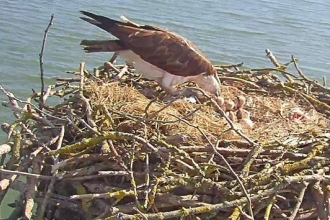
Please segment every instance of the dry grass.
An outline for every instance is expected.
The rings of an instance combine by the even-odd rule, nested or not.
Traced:
[[[205,103],[192,103],[185,99],[178,99],[169,105],[161,100],[153,101],[141,93],[136,87],[125,84],[123,85],[116,82],[101,84],[93,83],[91,87],[93,91],[90,98],[95,108],[99,108],[104,104],[114,115],[114,121],[127,126],[118,126],[120,131],[131,132],[132,127],[131,123],[137,123],[133,120],[129,122],[122,120],[124,114],[141,119],[145,117],[149,119],[151,123],[147,123],[145,136],[153,135],[159,131],[166,136],[174,135],[179,133],[188,135],[190,139],[185,145],[203,145],[208,144],[199,131],[183,122],[179,122],[177,118],[183,118],[203,130],[211,141],[215,141],[218,137],[229,140],[238,139],[242,138],[233,131],[226,131],[229,127],[227,122],[215,109],[211,104],[205,105]],[[317,132],[327,127],[327,120],[325,116],[313,110],[308,103],[300,100],[293,96],[286,96],[285,98],[278,96],[266,96],[261,93],[245,93],[233,86],[222,86],[221,93],[224,98],[233,100],[236,96],[241,95],[245,96],[247,100],[244,109],[248,110],[251,114],[251,119],[254,123],[254,127],[251,129],[241,125],[239,122],[235,122],[243,131],[246,135],[255,140],[262,141],[278,140],[282,141],[290,137],[312,131]],[[293,108],[298,108],[310,115],[309,120],[291,120],[290,117]],[[139,126],[134,129],[142,129]]]

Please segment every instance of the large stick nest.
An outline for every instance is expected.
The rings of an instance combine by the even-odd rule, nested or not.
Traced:
[[[0,194],[1,202],[10,187],[22,192],[16,202],[11,204],[14,218],[41,219],[247,219],[252,216],[256,219],[326,219],[329,214],[329,137],[327,132],[329,109],[328,88],[307,78],[298,68],[296,58],[291,60],[298,70],[298,75],[287,72],[285,66],[264,69],[240,70],[241,64],[226,66],[216,66],[222,83],[221,93],[224,100],[235,100],[238,95],[246,100],[244,110],[250,113],[248,122],[243,118],[229,117],[231,111],[235,115],[241,109],[233,108],[229,110],[220,105],[218,100],[199,89],[195,89],[195,98],[177,97],[168,98],[154,82],[143,79],[127,66],[109,63],[91,72],[85,69],[82,62],[80,71],[70,71],[74,78],[57,78],[57,83],[48,87],[44,95],[35,91],[25,103],[2,88],[10,100],[2,104],[12,109],[17,121],[11,124],[3,123],[2,128],[8,135],[7,142],[1,146],[0,152],[11,156],[1,169]],[[16,179],[20,175],[28,177],[26,182]],[[34,204],[38,204],[36,211],[32,212]]]

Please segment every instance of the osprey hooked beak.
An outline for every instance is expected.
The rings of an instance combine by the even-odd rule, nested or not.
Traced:
[[[202,74],[195,77],[194,81],[198,86],[204,90],[213,94],[218,97],[220,96],[220,86],[221,84],[217,74],[209,75]]]

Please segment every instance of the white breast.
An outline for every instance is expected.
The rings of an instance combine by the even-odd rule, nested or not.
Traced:
[[[127,62],[128,64],[133,65],[137,72],[138,73],[142,75],[146,78],[151,80],[155,80],[157,81],[161,80],[167,72],[141,59],[141,57],[130,50],[126,50],[122,51],[117,51],[117,54]]]

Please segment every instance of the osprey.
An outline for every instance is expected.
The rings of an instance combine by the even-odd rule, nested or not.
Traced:
[[[99,27],[119,39],[116,40],[82,40],[81,44],[86,52],[114,52],[128,63],[132,65],[142,76],[148,79],[157,81],[159,86],[168,94],[173,95],[178,95],[181,93],[176,89],[173,86],[189,81],[193,82],[203,89],[219,97],[220,80],[219,82],[216,70],[211,63],[199,50],[193,43],[182,37],[165,29],[149,25],[139,25],[132,22],[125,22],[113,20],[109,18],[84,11],[80,12],[88,17],[80,17],[81,19]]]

